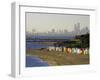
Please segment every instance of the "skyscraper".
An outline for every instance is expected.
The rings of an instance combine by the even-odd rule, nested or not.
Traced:
[[[80,35],[80,23],[76,23],[75,25],[74,23],[74,31],[75,35]]]

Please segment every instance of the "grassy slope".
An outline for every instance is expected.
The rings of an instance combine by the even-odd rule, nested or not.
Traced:
[[[62,52],[50,51],[50,52],[45,50],[39,51],[41,50],[27,50],[26,53],[28,55],[36,56],[43,60],[48,62],[48,64],[52,66],[61,65],[72,65],[85,64],[89,64],[89,55],[80,55],[72,54],[68,54],[64,52]]]

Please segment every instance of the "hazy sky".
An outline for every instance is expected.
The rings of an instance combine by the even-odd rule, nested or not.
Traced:
[[[53,29],[57,30],[56,31],[60,30],[64,30],[67,29],[68,31],[72,31],[74,28],[74,24],[79,23],[80,23],[80,28],[87,27],[89,28],[89,16],[87,15],[77,15],[71,14],[73,15],[67,14],[55,14],[41,13],[26,13],[26,31],[27,31],[31,32],[33,28],[34,30],[35,28],[36,32],[44,32],[51,31]]]

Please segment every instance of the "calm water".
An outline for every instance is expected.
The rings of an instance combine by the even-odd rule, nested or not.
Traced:
[[[49,45],[37,43],[27,42],[26,44],[26,48],[29,49],[35,49],[46,48],[50,46],[54,46],[53,45]]]
[[[36,57],[30,56],[26,56],[26,67],[34,67],[45,66],[49,66],[47,62],[43,61],[40,59]]]
[[[45,44],[35,43],[34,41],[34,43],[30,41],[31,42],[26,42],[26,48],[29,49],[35,49],[46,48],[50,46],[55,46],[53,45],[47,44],[49,45]],[[75,38],[72,36],[34,36],[31,38],[35,39],[34,38],[46,39],[56,39],[54,38],[59,39],[67,39],[65,40]],[[37,40],[38,40],[39,39],[37,39]],[[40,40],[40,42],[41,42],[41,41]]]
[[[43,39],[73,39],[75,37],[73,36],[32,36],[32,39],[36,38]]]

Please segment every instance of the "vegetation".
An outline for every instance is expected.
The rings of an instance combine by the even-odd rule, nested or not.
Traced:
[[[72,48],[72,47],[76,48],[74,47],[81,48],[89,48],[89,34],[87,33],[88,34],[80,35],[76,36],[75,39],[70,40],[66,41],[60,42],[55,43],[54,46],[63,46]]]
[[[27,55],[35,56],[43,60],[44,61],[45,61],[51,66],[64,65],[76,65],[85,64],[89,64],[89,54],[85,55],[77,54],[79,55],[75,54],[68,54],[65,52],[50,51],[42,50],[37,50],[39,49],[35,50],[37,49],[34,50],[30,49],[32,50],[28,50],[26,51]]]
[[[87,34],[79,36],[76,36],[76,39],[80,39],[81,43],[80,42],[80,47],[85,48],[89,48],[89,44],[90,46],[89,41],[89,37],[90,39],[88,32]]]

